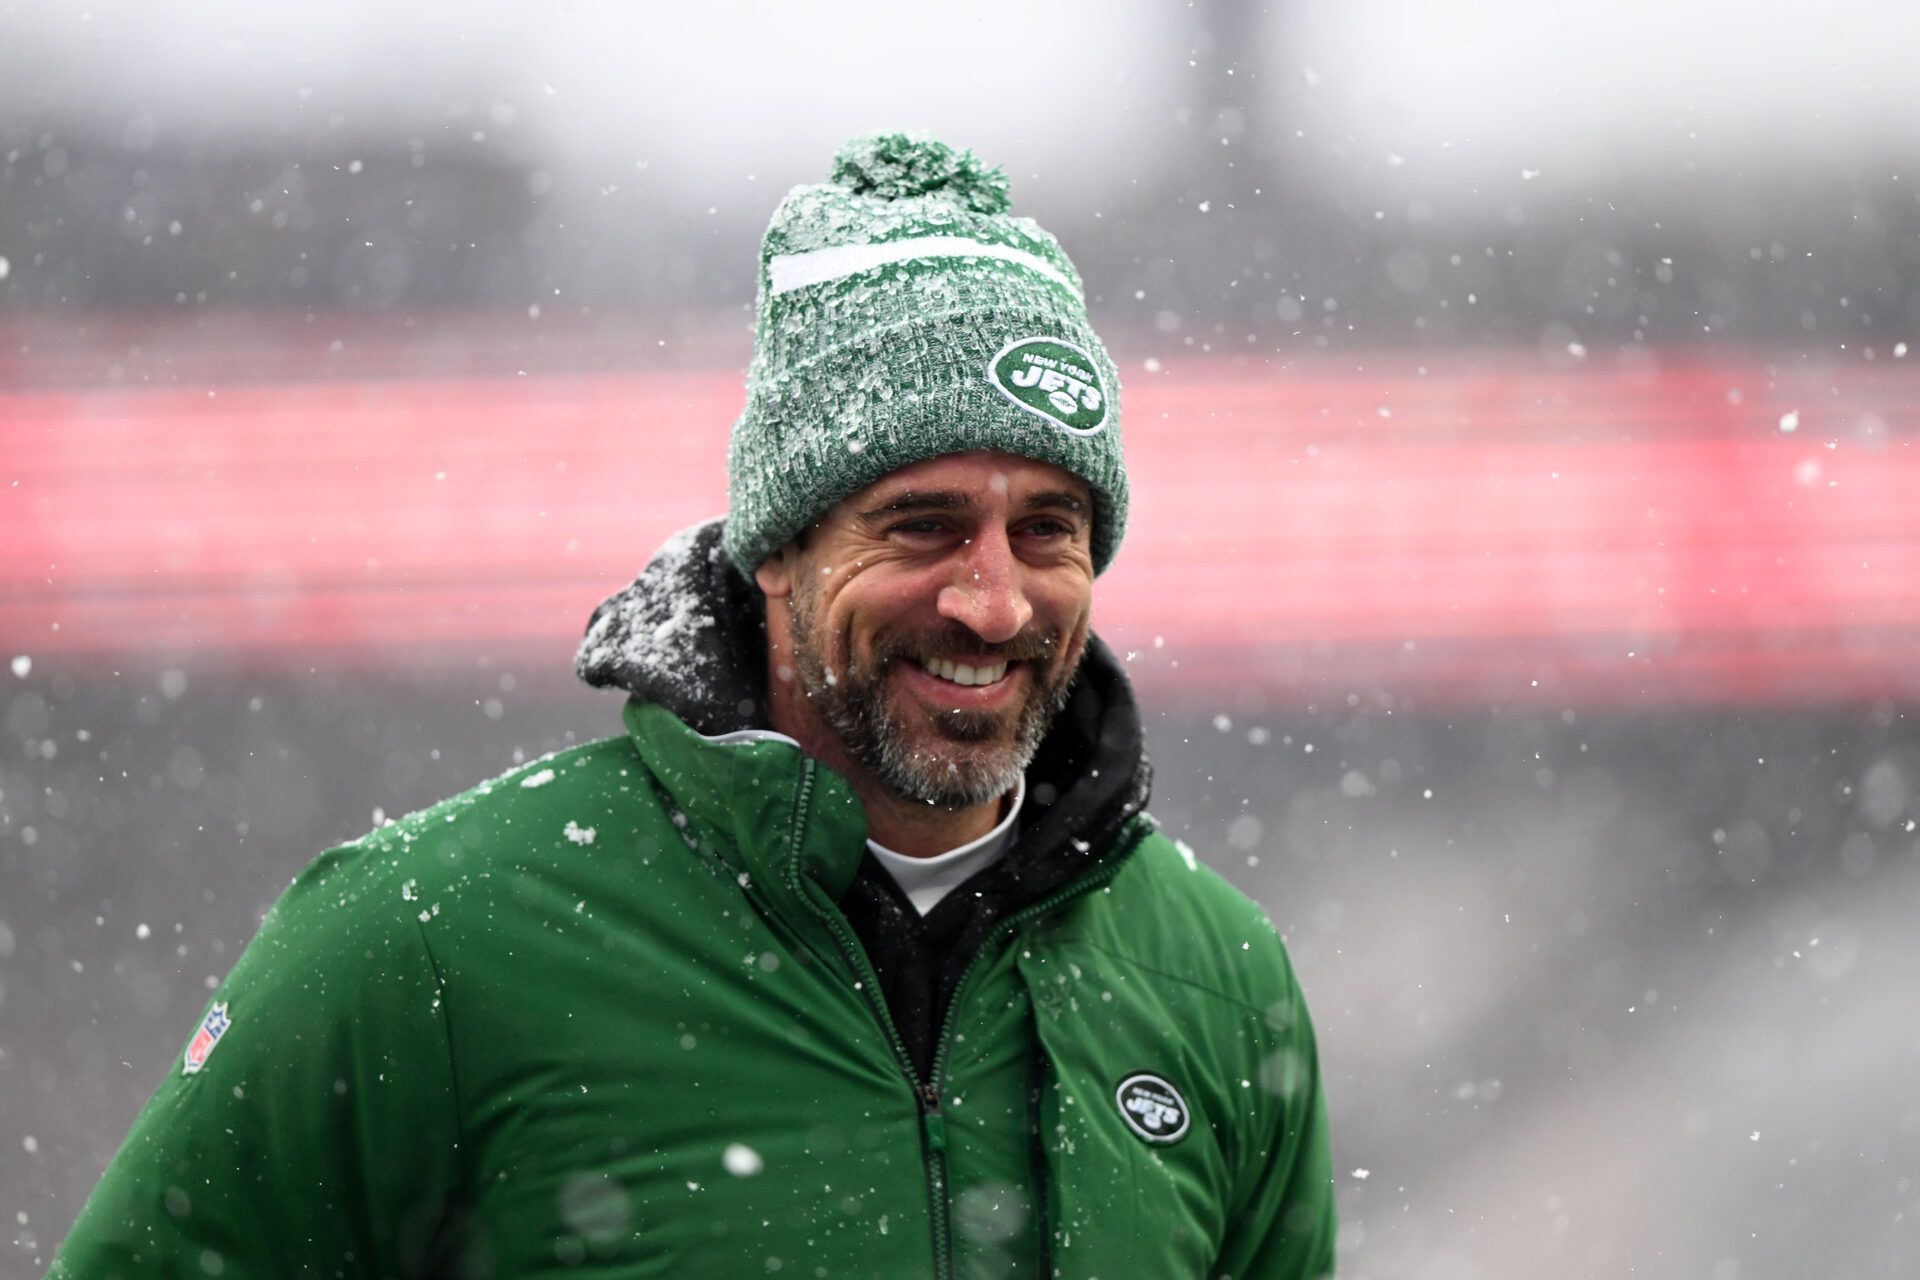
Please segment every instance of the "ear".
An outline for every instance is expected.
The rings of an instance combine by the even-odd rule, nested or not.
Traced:
[[[754,571],[754,578],[764,595],[770,599],[784,599],[792,593],[798,558],[798,549],[795,543],[789,542],[770,554]]]

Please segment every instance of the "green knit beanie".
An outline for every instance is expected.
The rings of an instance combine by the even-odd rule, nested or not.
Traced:
[[[731,435],[726,547],[734,563],[747,574],[842,498],[909,464],[948,454],[989,448],[1057,465],[1087,482],[1094,499],[1092,547],[1096,572],[1110,564],[1124,533],[1128,496],[1122,453],[1118,373],[1087,320],[1080,278],[1054,238],[1030,219],[1012,217],[1005,173],[923,134],[880,133],[854,138],[836,155],[830,182],[792,189],[772,217],[762,245],[755,349],[744,410]]]

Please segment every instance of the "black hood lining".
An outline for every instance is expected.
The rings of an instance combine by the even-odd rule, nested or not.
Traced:
[[[724,547],[724,519],[715,519],[678,533],[661,548],[634,582],[596,607],[576,657],[576,674],[590,686],[621,689],[639,701],[663,706],[700,734],[713,737],[734,731],[768,727],[765,599],[757,586],[735,568]]]

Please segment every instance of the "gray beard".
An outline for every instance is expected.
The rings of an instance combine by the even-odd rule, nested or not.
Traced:
[[[790,610],[795,673],[804,692],[838,736],[850,757],[888,790],[905,799],[956,810],[997,799],[1015,788],[1068,696],[1075,670],[1070,665],[1049,685],[1036,684],[1018,711],[1011,739],[995,743],[1004,722],[1002,716],[949,709],[926,717],[922,740],[931,744],[916,747],[898,708],[886,697],[885,676],[894,660],[918,662],[921,655],[891,647],[879,651],[868,669],[853,666],[836,675],[828,669],[816,635],[817,597],[809,582],[794,591]],[[1027,661],[1036,675],[1053,656],[1055,641],[1042,637],[1017,638],[1005,645],[987,647],[996,655]],[[982,648],[976,638],[965,647]]]

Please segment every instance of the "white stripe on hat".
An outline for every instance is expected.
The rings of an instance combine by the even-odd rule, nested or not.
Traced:
[[[773,296],[842,278],[887,264],[912,259],[941,258],[991,258],[1022,266],[1060,284],[1078,296],[1079,291],[1068,276],[1041,257],[1016,248],[954,236],[928,236],[886,242],[843,245],[796,254],[775,255],[769,263],[770,290]]]

